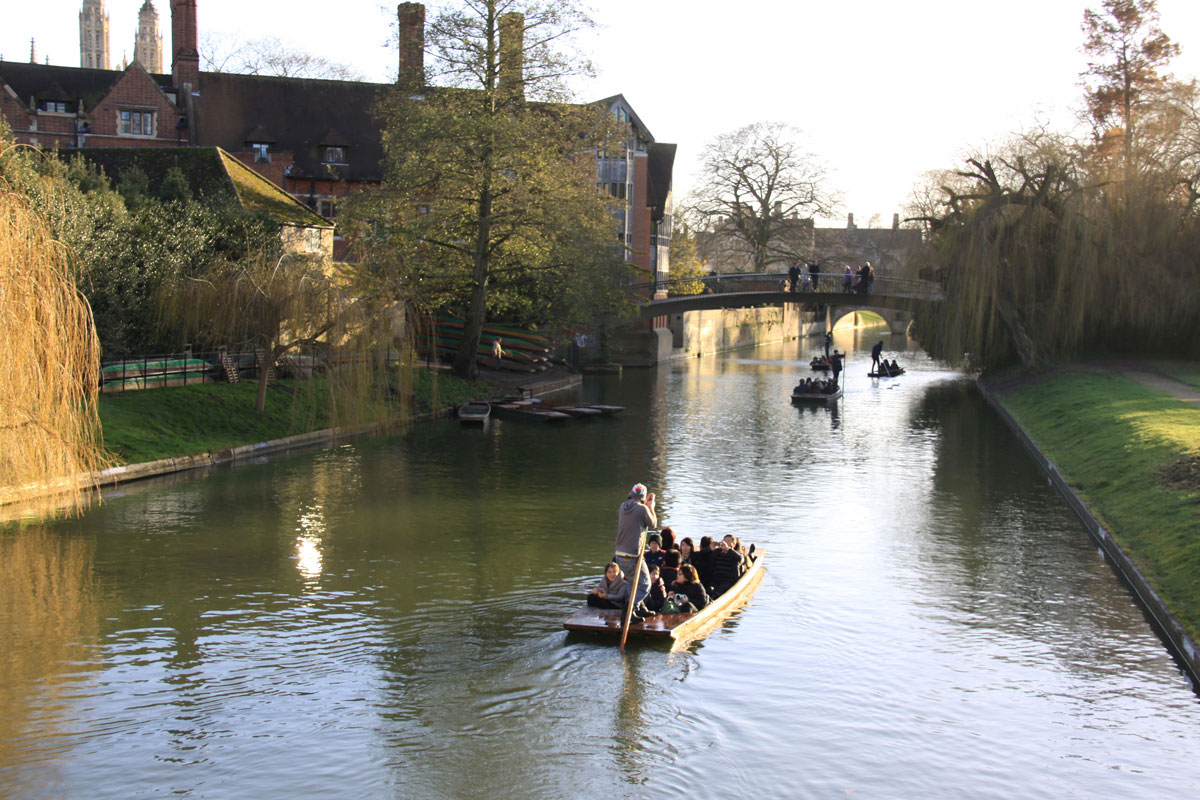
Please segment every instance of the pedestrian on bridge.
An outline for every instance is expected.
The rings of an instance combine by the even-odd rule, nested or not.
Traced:
[[[812,291],[814,292],[818,291],[818,285],[820,274],[820,269],[817,262],[810,262],[808,268],[811,278]]]
[[[794,261],[790,265],[788,272],[790,287],[789,291],[794,293],[796,292],[801,272],[798,262]]]
[[[850,266],[846,264],[844,272],[843,289],[844,293],[852,293],[853,287],[853,282],[854,274]]]

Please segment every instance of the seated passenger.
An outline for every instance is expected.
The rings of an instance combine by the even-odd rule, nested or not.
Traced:
[[[718,542],[718,550],[713,556],[709,572],[711,593],[713,597],[718,597],[730,588],[740,577],[744,570],[742,555],[731,549],[728,541],[723,539]]]
[[[684,595],[696,610],[702,609],[709,604],[710,600],[709,596],[701,582],[699,574],[693,565],[688,564],[681,567],[678,575],[672,587],[675,596]]]
[[[671,585],[677,576],[678,568],[681,563],[681,556],[679,550],[669,550],[664,553],[664,564],[660,571],[662,579],[667,586]]]
[[[624,578],[618,565],[614,562],[610,562],[606,567],[604,577],[594,589],[587,595],[587,605],[594,608],[621,609],[625,606],[629,592],[629,584]]]
[[[675,533],[671,527],[663,527],[660,532],[661,538],[661,548],[664,553],[671,551],[669,550],[677,549]]]
[[[650,580],[650,587],[649,592],[643,602],[647,609],[655,613],[660,613],[666,600],[667,591],[658,566],[651,566],[649,570]]]
[[[680,554],[680,566],[693,563],[692,558],[695,553],[695,544],[690,537],[685,537],[680,542],[679,552]]]
[[[644,554],[644,560],[648,568],[662,565],[664,553],[662,552],[659,538],[657,534],[652,534],[649,538],[646,551]]]

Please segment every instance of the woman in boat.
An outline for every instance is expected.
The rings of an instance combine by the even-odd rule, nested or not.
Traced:
[[[697,611],[707,606],[710,601],[709,596],[700,580],[699,574],[693,565],[688,564],[680,568],[679,573],[673,585],[672,589],[676,596],[684,595]]]
[[[680,566],[693,563],[692,558],[695,553],[695,545],[693,541],[690,537],[685,537],[679,542],[680,562]]]
[[[663,527],[660,532],[661,538],[661,547],[664,552],[677,549],[676,538],[672,528],[668,527]]]
[[[587,595],[587,605],[594,608],[615,609],[623,609],[628,598],[629,586],[616,562],[611,562],[606,566],[604,577],[594,589]]]
[[[730,549],[736,552],[741,556],[742,562],[741,574],[750,568],[751,564],[751,558],[745,546],[740,540],[740,538],[731,534],[727,534],[725,538],[729,543]]]
[[[704,535],[701,539],[699,549],[691,556],[690,563],[695,567],[702,585],[708,586],[710,582],[710,577],[709,573],[713,552],[711,548],[712,542],[712,538]]]

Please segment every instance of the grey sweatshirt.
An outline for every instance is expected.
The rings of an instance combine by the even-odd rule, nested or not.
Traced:
[[[618,516],[618,532],[614,549],[618,553],[637,555],[641,536],[646,530],[657,526],[657,520],[653,511],[647,506],[631,498],[620,505]]]

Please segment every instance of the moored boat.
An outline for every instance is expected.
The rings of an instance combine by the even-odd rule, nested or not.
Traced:
[[[485,422],[489,419],[491,412],[491,405],[486,402],[470,402],[461,404],[458,408],[457,415],[460,421],[464,423],[472,423],[481,424]]]
[[[553,422],[571,419],[570,415],[550,409],[540,408],[535,404],[528,401],[516,401],[492,400],[490,403],[492,411],[496,416],[507,419],[544,422]]]
[[[760,584],[764,574],[764,552],[757,549],[750,567],[737,582],[703,609],[694,613],[656,614],[630,626],[629,637],[638,637],[676,640],[677,642],[692,641],[705,633],[746,602]],[[562,624],[567,630],[621,636],[624,611],[617,609],[600,609],[584,605]]]

